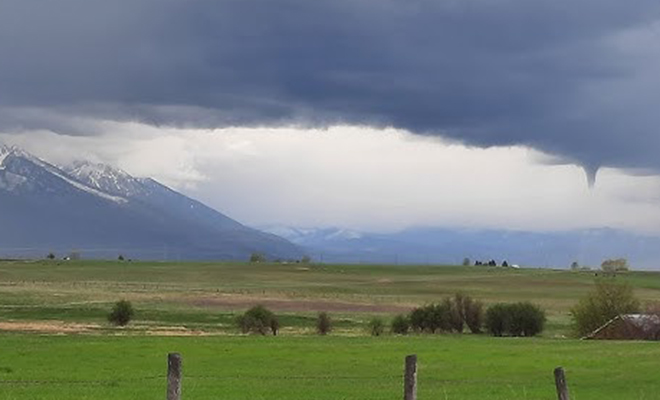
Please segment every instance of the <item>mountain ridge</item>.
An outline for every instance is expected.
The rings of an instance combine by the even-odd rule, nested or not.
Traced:
[[[556,232],[537,232],[489,229],[460,229],[425,227],[410,228],[391,233],[376,233],[340,228],[306,228],[272,225],[260,227],[266,231],[276,233],[302,247],[315,259],[329,262],[352,263],[458,264],[468,257],[473,264],[476,260],[485,261],[493,259],[521,265],[541,267],[568,268],[574,260],[581,265],[598,268],[603,260],[610,258],[627,258],[635,269],[657,269],[660,265],[660,237],[636,234],[611,228],[597,228]]]
[[[63,253],[76,249],[97,249],[88,255],[95,258],[118,257],[111,252],[122,252],[133,258],[163,258],[161,254],[170,251],[183,259],[204,259],[247,260],[252,252],[261,252],[272,258],[298,258],[303,252],[295,245],[280,237],[248,227],[201,203],[173,190],[151,178],[136,178],[123,171],[107,165],[78,162],[69,167],[57,167],[19,148],[0,145],[0,227],[0,253],[12,253],[11,249],[26,249],[21,256],[38,256],[50,251]],[[113,249],[105,252],[98,249]]]

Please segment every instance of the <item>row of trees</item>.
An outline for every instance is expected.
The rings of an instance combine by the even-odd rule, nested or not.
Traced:
[[[459,293],[442,301],[413,309],[410,313],[397,315],[391,322],[390,329],[392,333],[405,335],[411,332],[432,334],[439,333],[463,333],[466,328],[475,335],[484,330],[494,336],[535,336],[543,331],[546,319],[545,312],[538,306],[528,302],[493,304],[484,311],[483,303],[463,294]],[[618,315],[638,313],[642,310],[640,301],[634,296],[632,287],[625,283],[621,283],[611,278],[597,280],[594,290],[581,300],[570,310],[575,332],[579,336],[587,335]],[[273,312],[258,304],[236,318],[237,324],[242,333],[270,334],[277,335],[280,327],[279,319]],[[122,300],[115,303],[107,318],[110,323],[120,326],[126,326],[136,313],[130,301]],[[320,312],[316,321],[316,332],[321,335],[329,334],[333,328],[333,321],[327,312]],[[373,318],[368,325],[369,332],[376,337],[382,334],[388,329],[382,318]],[[646,309],[647,313],[660,314],[660,305],[652,304]]]
[[[448,333],[463,333],[466,328],[476,335],[485,330],[495,336],[535,336],[543,331],[545,320],[545,312],[531,303],[495,304],[491,306],[484,312],[483,302],[473,300],[471,297],[458,293],[452,297],[448,297],[439,303],[430,304],[414,309],[408,314],[397,315],[391,322],[390,331],[394,334],[406,335],[412,332],[423,334]],[[280,325],[276,315],[264,307],[259,305],[248,310],[235,320],[242,333],[251,333],[264,335],[269,334],[277,335]],[[325,312],[320,312],[317,317],[316,330],[318,334],[325,335],[331,332],[333,323],[329,315]],[[380,336],[386,331],[387,325],[382,318],[375,317],[369,321],[367,328],[369,333],[374,336]]]
[[[623,258],[619,258],[615,259],[606,259],[601,263],[600,270],[604,272],[609,273],[625,272],[631,269],[627,259]],[[591,271],[591,268],[587,266],[581,266],[577,261],[571,262],[570,269],[573,271]]]

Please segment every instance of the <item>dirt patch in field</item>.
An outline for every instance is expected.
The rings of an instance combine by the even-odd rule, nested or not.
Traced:
[[[198,330],[191,330],[184,327],[157,327],[159,328],[149,329],[146,332],[147,335],[154,336],[209,336],[218,333],[212,333],[204,331]]]
[[[285,312],[314,312],[321,311],[345,313],[398,313],[407,312],[411,310],[409,306],[385,304],[365,304],[333,301],[305,300],[294,300],[272,299],[256,298],[234,297],[226,296],[228,297],[214,297],[194,298],[189,300],[188,304],[198,307],[211,308],[216,308],[228,310],[243,310],[259,304],[276,311]]]
[[[88,333],[98,329],[100,325],[90,324],[67,323],[60,321],[32,321],[28,322],[22,321],[6,321],[4,322],[0,322],[0,331],[27,332],[58,334]]]

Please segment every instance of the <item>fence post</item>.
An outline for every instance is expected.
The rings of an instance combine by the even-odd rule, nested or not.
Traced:
[[[167,389],[167,400],[181,400],[181,390],[182,368],[182,359],[180,353],[169,353],[168,356],[168,374],[167,378],[168,382]]]
[[[554,371],[555,382],[558,396],[558,400],[570,400],[564,369],[561,367],[557,367]]]
[[[417,400],[417,355],[410,355],[405,358],[404,388],[404,400]]]

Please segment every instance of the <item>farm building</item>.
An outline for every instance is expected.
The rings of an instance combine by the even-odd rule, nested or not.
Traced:
[[[583,339],[617,340],[660,340],[660,316],[652,314],[627,314],[617,316]]]

